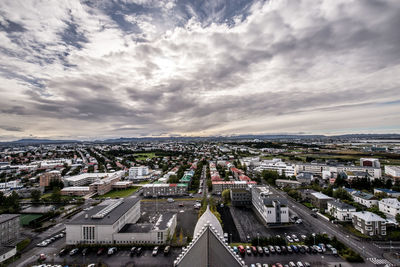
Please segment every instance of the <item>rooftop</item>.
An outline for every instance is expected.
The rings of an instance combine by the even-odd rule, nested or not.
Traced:
[[[85,211],[80,215],[76,218],[65,224],[76,225],[84,224],[103,225],[111,225],[115,223],[118,219],[131,209],[134,205],[140,201],[140,199],[136,197],[132,198],[126,198],[122,200],[112,201],[105,201],[96,206],[89,210]],[[115,202],[121,202],[121,203],[108,212],[104,217],[100,218],[92,218],[93,215],[100,213],[107,208],[115,204]]]
[[[329,201],[328,204],[329,206],[329,204],[336,207],[338,209],[342,209],[340,210],[347,209],[354,209],[355,211],[355,207],[353,207],[353,206],[343,202],[339,201]]]
[[[387,221],[376,214],[368,211],[362,211],[360,212],[354,212],[353,215],[365,221],[378,221],[385,222]]]
[[[0,223],[2,223],[13,219],[20,216],[19,214],[1,214],[0,217]]]
[[[319,199],[333,199],[333,198],[326,195],[320,192],[314,192],[316,193],[312,193],[310,194]]]

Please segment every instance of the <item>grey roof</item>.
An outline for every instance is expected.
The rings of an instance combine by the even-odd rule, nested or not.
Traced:
[[[210,211],[209,206],[207,206],[207,209],[199,219],[195,227],[194,233],[193,236],[200,232],[203,226],[208,223],[212,225],[222,237],[223,235],[223,230],[221,225],[219,221],[215,215]]]
[[[65,224],[72,225],[88,224],[97,225],[110,225],[114,224],[117,220],[131,209],[136,203],[140,201],[140,198],[134,197],[129,198],[122,199],[122,203],[109,212],[107,215],[102,218],[91,218],[91,216],[96,214],[104,209],[109,205],[100,204],[87,211],[85,211],[80,215],[76,218]]]
[[[19,214],[3,214],[1,215],[0,216],[0,223],[2,223],[13,219],[20,216]]]
[[[14,246],[1,246],[0,244],[0,256],[1,256],[7,253],[15,248]]]
[[[328,204],[329,204],[336,207],[338,209],[342,209],[340,210],[347,209],[355,209],[355,207],[353,207],[353,206],[343,202],[339,201],[329,201]]]
[[[147,222],[141,223],[129,224],[127,224],[118,232],[123,233],[147,233],[153,230],[165,230],[169,228],[169,224],[171,220],[177,214],[170,212],[166,212],[168,213],[162,213],[158,219],[156,224]]]

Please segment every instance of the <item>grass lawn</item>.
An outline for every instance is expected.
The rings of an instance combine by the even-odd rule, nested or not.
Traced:
[[[30,222],[42,216],[41,214],[22,214],[20,217],[20,224],[24,226],[28,225]]]
[[[146,160],[147,158],[151,159],[155,157],[156,157],[155,153],[136,153],[138,154],[133,154],[134,157],[138,160]]]
[[[41,199],[49,198],[52,194],[53,193],[45,193],[47,194],[43,194],[41,197]]]
[[[131,188],[120,190],[113,190],[104,195],[98,197],[103,198],[121,198],[129,196],[138,190],[141,187],[131,187]]]

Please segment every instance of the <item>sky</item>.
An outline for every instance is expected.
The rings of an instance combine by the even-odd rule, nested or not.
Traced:
[[[124,137],[159,136],[194,136],[256,134],[285,134],[400,133],[400,0],[205,0],[19,0],[1,0],[0,6],[0,141],[29,138],[76,139],[85,140]]]

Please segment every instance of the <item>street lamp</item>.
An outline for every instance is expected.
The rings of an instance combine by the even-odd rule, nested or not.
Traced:
[[[259,247],[259,233],[257,231],[257,236],[258,242],[257,243]]]
[[[316,242],[315,240],[316,234],[314,233],[312,233],[312,235],[314,239],[314,246]]]

